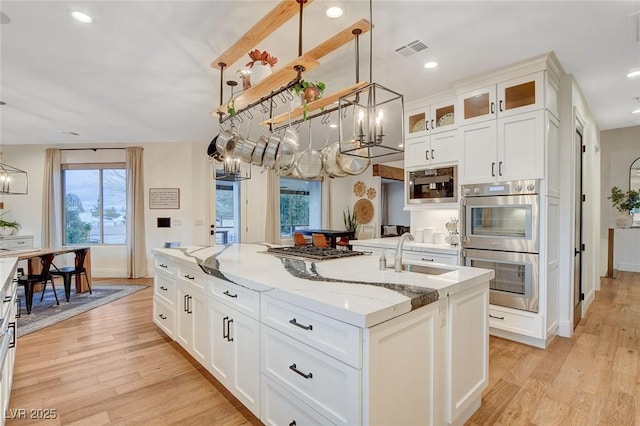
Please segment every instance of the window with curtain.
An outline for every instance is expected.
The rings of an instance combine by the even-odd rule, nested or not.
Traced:
[[[322,218],[322,182],[318,180],[309,180],[280,177],[280,234],[282,238],[292,238],[293,232],[302,229],[317,229],[321,228]]]
[[[113,244],[119,245],[126,244],[127,196],[125,163],[107,163],[103,164],[61,164],[62,179],[63,211],[63,244],[67,245],[80,244],[104,245]]]

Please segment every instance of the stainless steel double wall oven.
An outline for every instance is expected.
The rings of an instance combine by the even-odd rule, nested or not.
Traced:
[[[539,180],[528,180],[491,184],[462,185],[461,241],[463,261],[464,265],[491,269],[495,270],[495,277],[490,284],[490,303],[538,313],[539,299],[539,283],[538,268],[540,209]]]

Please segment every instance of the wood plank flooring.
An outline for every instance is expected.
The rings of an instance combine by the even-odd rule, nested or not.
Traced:
[[[259,420],[248,411],[203,368],[152,323],[152,286],[134,294],[19,339],[13,389],[10,404],[12,410],[25,408],[28,417],[31,409],[56,409],[57,418],[46,421],[34,419],[7,419],[7,425],[45,424],[66,425],[146,424],[151,425],[260,425]],[[640,425],[640,274],[620,272],[616,279],[602,279],[602,288],[571,339],[556,338],[546,351],[495,337],[490,337],[490,385],[483,395],[482,405],[466,425]],[[150,280],[108,280],[113,284],[139,283],[152,284]]]

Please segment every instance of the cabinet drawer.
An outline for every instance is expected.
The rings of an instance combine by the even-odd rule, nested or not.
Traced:
[[[270,297],[263,294],[262,299],[260,313],[262,323],[270,326],[292,337],[339,360],[357,368],[361,368],[361,329],[353,326]]]
[[[335,424],[352,425],[360,424],[361,402],[361,375],[360,371],[303,344],[269,327],[261,327],[261,372],[285,388]]]
[[[17,238],[15,237],[5,239],[0,239],[0,248],[5,249],[11,249],[32,248],[33,246],[33,237],[21,237]]]
[[[154,296],[153,307],[153,321],[169,336],[173,338],[174,334],[175,324],[175,311],[158,298]]]
[[[176,293],[176,287],[175,280],[171,277],[164,274],[156,274],[154,278],[154,294],[158,297],[162,298],[165,303],[173,307],[175,303]]]
[[[199,290],[204,290],[207,281],[207,277],[205,273],[196,266],[192,267],[182,266],[182,264],[179,268],[178,275],[179,279],[189,283]]]
[[[217,278],[209,278],[213,280],[213,284],[210,288],[212,294],[215,299],[232,307],[252,318],[259,320],[260,296],[258,292],[230,283],[229,283]]]
[[[162,271],[165,273],[172,275],[176,275],[177,271],[175,264],[162,257],[156,256],[155,259],[155,266],[156,270]]]
[[[261,389],[262,401],[262,411],[259,419],[265,424],[271,426],[309,425],[313,426],[326,425],[334,425],[330,421],[268,378],[263,376]]]
[[[440,263],[444,264],[457,265],[458,263],[458,257],[455,255],[450,255],[438,253],[427,252],[405,251],[403,255],[403,259],[406,260]]]
[[[543,325],[542,316],[524,311],[511,310],[507,308],[497,307],[490,304],[489,315],[489,327],[527,336],[538,338],[543,338]]]

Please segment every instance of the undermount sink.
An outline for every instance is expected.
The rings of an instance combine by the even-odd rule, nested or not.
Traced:
[[[439,275],[457,270],[457,266],[453,266],[450,268],[424,265],[414,264],[402,264],[402,271],[414,272],[419,273],[431,275]],[[389,267],[393,269],[393,266]]]

